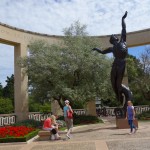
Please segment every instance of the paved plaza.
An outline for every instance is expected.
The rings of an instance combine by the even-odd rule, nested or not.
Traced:
[[[136,134],[131,135],[127,134],[129,133],[129,129],[116,129],[115,123],[115,119],[113,118],[103,118],[105,123],[101,124],[86,125],[78,127],[74,127],[74,132],[71,139],[69,140],[66,139],[65,134],[62,134],[62,140],[56,141],[40,141],[36,140],[27,144],[22,143],[18,144],[19,143],[9,144],[0,144],[0,150],[150,150],[150,121],[139,121],[139,128]]]

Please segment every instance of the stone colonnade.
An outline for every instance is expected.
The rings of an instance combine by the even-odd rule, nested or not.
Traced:
[[[38,33],[29,31],[27,31],[20,29],[4,24],[0,23],[0,43],[6,44],[15,46],[14,47],[14,73],[15,83],[14,87],[15,95],[15,113],[17,117],[17,121],[23,120],[28,118],[28,90],[27,92],[28,85],[28,78],[26,74],[24,74],[23,68],[18,67],[17,62],[17,58],[27,56],[27,51],[29,43],[35,40],[44,40],[51,44],[56,44],[61,41],[61,40],[63,36],[59,36],[43,34]],[[148,44],[150,43],[150,29],[146,29],[148,30],[140,30],[142,31],[128,33],[127,38],[128,47],[143,45]],[[101,47],[106,48],[110,46],[109,41],[109,37],[111,36],[107,35],[109,36],[92,36],[92,38],[94,38],[98,39]],[[94,115],[96,114],[94,104],[96,102],[91,102],[88,108],[88,110],[89,114]],[[127,75],[125,79],[126,85],[127,83]],[[90,106],[92,106],[93,107],[89,107]]]

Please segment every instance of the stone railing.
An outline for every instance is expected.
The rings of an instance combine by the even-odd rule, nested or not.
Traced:
[[[114,111],[114,109],[117,107],[103,107],[101,108],[96,108],[96,112],[99,117],[102,116],[115,116]]]
[[[32,119],[38,121],[42,121],[49,117],[51,114],[52,113],[46,114],[45,114],[37,112],[30,112],[29,115],[29,119]]]
[[[9,125],[14,124],[16,121],[16,115],[14,114],[0,114],[0,126]]]
[[[115,116],[114,111],[114,109],[117,107],[105,107],[101,108],[96,108],[97,115],[100,116]],[[141,114],[143,112],[150,110],[150,106],[146,105],[143,105],[139,106],[134,106],[136,114]]]
[[[16,123],[16,116],[13,112],[13,114],[0,114],[0,128],[1,126],[10,125]],[[96,108],[97,115],[100,116],[115,116],[114,111],[114,109],[117,107],[106,107],[102,108]],[[47,117],[51,115],[52,114],[44,114],[37,112],[30,112],[29,115],[29,119],[37,120],[38,121],[42,121],[46,119]],[[134,106],[136,113],[137,114],[139,114],[145,111],[146,111],[150,110],[150,107],[148,105],[145,105],[141,106]],[[84,109],[75,109],[73,110],[75,114],[80,115],[84,115],[86,114],[86,110]]]
[[[74,113],[77,115],[86,115],[86,110],[84,109],[73,109]]]
[[[14,114],[1,114],[0,117],[0,126],[4,126],[9,125],[16,123],[16,115]],[[46,114],[45,114],[38,112],[29,112],[29,117],[28,115],[29,119],[37,120],[38,121],[42,121],[49,117],[51,114],[52,113]],[[75,109],[73,110],[75,114],[80,115],[85,115],[86,113],[87,112],[83,109]]]
[[[150,110],[150,106],[146,105],[142,105],[140,106],[134,106],[136,114],[141,114],[142,112],[149,111]]]

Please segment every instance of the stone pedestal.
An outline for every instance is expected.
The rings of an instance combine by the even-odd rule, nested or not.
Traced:
[[[126,129],[130,128],[129,123],[128,125],[128,120],[124,118],[121,118],[117,119],[116,117],[116,127],[119,129]],[[135,126],[138,127],[138,120],[136,119],[133,121]]]
[[[59,116],[63,115],[63,111],[60,107],[57,101],[58,100],[55,100],[51,102],[51,110],[54,115]]]
[[[96,112],[96,108],[95,101],[90,101],[87,103],[86,110],[86,115],[97,116]]]

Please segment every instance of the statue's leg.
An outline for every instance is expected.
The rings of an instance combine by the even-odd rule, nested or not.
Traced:
[[[118,68],[117,73],[117,85],[118,93],[118,97],[120,102],[123,103],[123,97],[122,93],[123,91],[122,86],[122,82],[125,70],[125,66],[120,66],[122,67]]]
[[[118,101],[118,95],[117,84],[116,80],[117,82],[116,78],[117,74],[116,70],[117,71],[113,65],[111,72],[111,82],[113,90],[115,93],[117,99]]]
[[[132,93],[129,88],[123,85],[122,86],[122,90],[125,96],[125,102],[123,106],[123,109],[126,115],[127,107],[127,103],[130,99],[131,102],[132,98]]]

